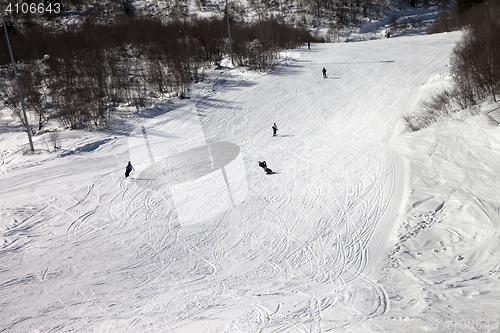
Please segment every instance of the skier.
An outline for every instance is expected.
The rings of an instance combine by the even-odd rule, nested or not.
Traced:
[[[273,136],[276,136],[277,135],[277,131],[278,129],[276,123],[274,123],[273,127],[272,125],[273,132]]]
[[[131,164],[131,162],[129,161],[126,167],[125,176],[126,177],[128,177],[129,176],[131,171],[134,170],[135,172],[135,170]]]
[[[273,171],[267,167],[267,165],[265,161],[259,161],[259,166],[263,168],[264,171],[268,174],[274,173],[273,172]]]
[[[327,71],[324,67],[322,70],[323,76],[323,78],[327,78],[327,73],[326,75]]]

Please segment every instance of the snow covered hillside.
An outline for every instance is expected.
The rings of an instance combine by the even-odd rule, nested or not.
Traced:
[[[283,54],[282,67],[270,74],[257,74],[241,68],[226,68],[210,71],[206,80],[194,86],[189,99],[164,101],[142,112],[122,110],[124,115],[115,119],[110,132],[61,131],[61,151],[22,155],[27,146],[25,134],[17,130],[6,115],[1,119],[0,202],[0,332],[442,332],[499,331],[499,201],[499,131],[480,116],[467,122],[435,127],[413,134],[402,134],[401,115],[412,110],[447,78],[448,58],[461,33],[446,34],[394,38],[356,43],[321,44]],[[48,147],[48,133],[35,136],[36,148]],[[266,175],[257,163],[263,160],[277,173]],[[135,169],[130,178],[124,178],[125,166],[130,159]],[[273,138],[271,126],[277,122],[279,135]],[[322,78],[321,68],[326,67],[328,78]]]

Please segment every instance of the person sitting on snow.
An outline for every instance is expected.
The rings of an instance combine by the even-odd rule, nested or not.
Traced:
[[[265,161],[259,161],[259,166],[262,167],[267,174],[273,173],[273,171],[267,167],[267,165]]]

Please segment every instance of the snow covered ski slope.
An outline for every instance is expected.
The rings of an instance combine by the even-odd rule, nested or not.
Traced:
[[[393,244],[407,194],[405,164],[391,143],[400,132],[401,115],[414,109],[426,91],[422,89],[431,77],[446,73],[449,55],[460,34],[441,34],[345,44],[324,44],[286,53],[279,68],[270,74],[257,74],[240,68],[215,70],[193,89],[190,100],[167,101],[124,121],[115,124],[112,133],[61,132],[63,153],[15,158],[14,144],[22,137],[2,134],[3,159],[0,182],[1,217],[0,332],[48,331],[107,332],[305,332],[352,331],[352,326],[390,313],[390,300],[385,286],[377,281],[379,269],[385,262]],[[257,163],[263,160],[276,174],[267,177]],[[124,179],[125,164],[130,160],[136,171]],[[272,125],[278,123],[278,137],[272,137]],[[323,79],[321,71],[325,66],[329,78]]]

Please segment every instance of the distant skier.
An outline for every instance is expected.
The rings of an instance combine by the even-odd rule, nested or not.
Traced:
[[[273,171],[267,167],[267,165],[265,161],[259,161],[259,166],[263,168],[264,171],[268,174],[274,173],[273,172]]]
[[[125,176],[126,177],[128,177],[130,174],[133,169],[135,171],[132,165],[131,166],[131,162],[129,161],[126,167]]]
[[[308,50],[310,50],[310,42],[308,40]]]
[[[277,134],[278,129],[276,123],[274,123],[273,127],[272,125],[273,132],[273,136],[276,136]]]
[[[327,78],[327,72],[326,68],[324,68],[322,69],[323,77],[323,78]]]

